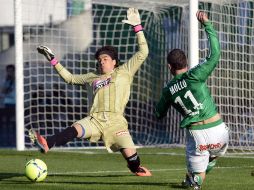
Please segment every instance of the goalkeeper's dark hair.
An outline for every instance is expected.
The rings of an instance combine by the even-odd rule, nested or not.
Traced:
[[[167,63],[170,64],[171,68],[171,69],[175,70],[179,70],[184,68],[188,66],[187,63],[187,58],[185,54],[182,50],[178,49],[174,49],[168,53],[167,58]]]
[[[96,51],[95,55],[95,59],[98,60],[100,55],[105,54],[109,55],[112,59],[116,61],[116,63],[115,67],[118,67],[119,66],[118,51],[112,46],[104,46],[100,48]]]

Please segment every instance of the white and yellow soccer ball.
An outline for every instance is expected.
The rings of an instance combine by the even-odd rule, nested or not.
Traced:
[[[47,166],[42,160],[38,159],[32,159],[26,163],[25,168],[25,174],[28,179],[34,182],[40,182],[44,180],[46,178],[47,174]]]

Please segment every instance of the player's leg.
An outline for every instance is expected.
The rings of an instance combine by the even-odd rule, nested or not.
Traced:
[[[191,187],[192,189],[197,190],[201,189],[201,186],[205,178],[205,172],[198,173],[192,172],[187,172],[186,174],[186,178],[183,180],[182,185],[183,187],[187,188]]]
[[[201,149],[200,146],[201,148],[200,144],[202,147],[206,147],[205,145],[207,144],[205,138],[203,138],[203,131],[201,130],[197,130],[195,131],[191,130],[187,130],[186,132],[187,136],[186,151],[186,160],[188,171],[185,180],[181,184],[185,187],[190,187],[193,189],[201,189],[202,184],[205,179],[206,175],[206,171],[209,160],[209,153],[207,149],[205,148]]]
[[[207,174],[213,169],[216,164],[217,160],[220,156],[222,156],[226,153],[228,146],[229,137],[228,136],[228,127],[224,124],[226,123],[223,123],[211,130],[215,130],[217,133],[216,132],[215,137],[210,137],[210,139],[214,139],[218,142],[221,142],[219,148],[213,149],[210,150],[210,154],[209,161],[206,171],[206,175]],[[212,132],[211,134],[213,134]]]
[[[59,146],[64,145],[68,142],[73,140],[73,139],[77,137],[82,134],[79,134],[82,129],[83,128],[79,125],[74,125],[70,127],[68,127],[62,131],[54,135],[49,137],[46,139],[37,132],[36,132],[32,129],[29,130],[29,136],[31,140],[33,143],[34,144],[39,147],[40,151],[44,153],[47,153],[51,147],[52,148],[54,146]]]
[[[104,142],[107,149],[113,151],[113,152],[120,151],[125,159],[126,159],[128,168],[136,175],[139,176],[150,176],[152,175],[150,171],[144,167],[140,165],[140,160],[139,155],[138,155],[134,144],[131,136],[128,130],[128,124],[125,118],[121,115],[111,114],[106,115],[109,120],[108,119],[107,125],[111,127],[105,127],[103,130],[104,135],[102,136]]]
[[[127,166],[130,170],[133,173],[138,176],[152,176],[151,172],[147,169],[144,167],[140,165],[140,158],[138,154],[137,153],[135,146],[131,137],[128,130],[122,131],[124,130],[119,130],[121,131],[111,133],[111,135],[107,134],[107,135],[103,137],[104,142],[106,147],[108,151],[114,151],[112,152],[120,151],[127,162]]]
[[[227,149],[228,145],[228,130],[227,126],[223,123],[213,127],[201,130],[193,130],[187,131],[187,142],[186,151],[188,167],[189,172],[194,180],[192,181],[196,182],[200,181],[200,184],[197,183],[200,187],[204,180],[207,173],[215,166],[217,157],[224,155]],[[199,176],[201,178],[199,181]]]
[[[128,168],[129,168],[131,172],[138,176],[152,176],[151,172],[146,168],[140,165],[140,160],[139,156],[136,151],[136,149],[132,148],[124,148],[120,150],[120,151],[125,159],[126,159]]]
[[[218,157],[216,156],[210,156],[209,158],[209,162],[206,170],[206,174],[207,174],[215,167],[217,160]]]
[[[90,123],[85,121],[90,121],[88,117],[84,119],[79,121],[75,123],[70,127],[68,127],[62,131],[51,136],[46,139],[38,133],[36,132],[32,129],[29,130],[29,136],[34,145],[35,145],[39,148],[42,153],[46,153],[54,146],[59,146],[64,145],[69,142],[75,139],[76,138],[86,138],[86,139],[90,138],[92,134],[92,130],[91,125]]]
[[[80,123],[76,123],[69,127],[68,127],[62,131],[54,135],[47,138],[47,141],[49,149],[53,147],[54,146],[59,146],[64,145],[71,141],[72,141],[76,138],[88,138],[92,135],[90,127],[84,126],[83,127]]]

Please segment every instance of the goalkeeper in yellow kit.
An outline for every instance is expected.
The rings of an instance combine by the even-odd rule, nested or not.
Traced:
[[[93,72],[79,75],[73,75],[58,62],[53,52],[47,46],[40,46],[37,48],[39,53],[43,54],[48,59],[65,82],[74,85],[83,85],[87,82],[93,90],[93,103],[88,116],[76,122],[70,127],[55,135],[51,136],[46,139],[32,129],[28,132],[33,143],[40,148],[41,152],[45,153],[54,146],[58,146],[63,145],[77,137],[87,139],[93,142],[95,142],[102,138],[108,151],[120,151],[127,162],[129,170],[138,176],[151,176],[150,171],[140,165],[140,159],[136,151],[135,146],[128,130],[128,125],[126,120],[123,115],[124,114],[124,110],[129,99],[130,91],[130,87],[132,83],[134,75],[136,72],[144,62],[148,55],[148,46],[142,29],[140,16],[138,10],[130,7],[127,12],[127,20],[123,20],[122,22],[132,25],[137,36],[139,49],[127,62],[120,66],[119,63],[117,52],[113,46],[105,46],[97,50],[95,57],[98,62],[98,67],[97,72]]]

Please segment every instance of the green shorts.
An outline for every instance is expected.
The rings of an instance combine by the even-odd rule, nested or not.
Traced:
[[[92,142],[96,142],[101,139],[102,139],[106,147],[109,152],[113,151],[114,152],[118,151],[123,148],[135,148],[133,141],[128,129],[128,124],[125,118],[121,114],[106,112],[102,112],[98,113],[93,113],[92,116],[85,117],[85,118],[74,123],[74,124],[78,124],[82,126],[84,130],[84,134],[82,138],[88,139]]]

